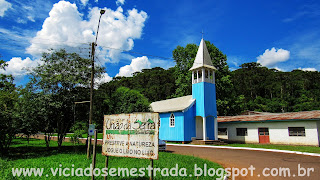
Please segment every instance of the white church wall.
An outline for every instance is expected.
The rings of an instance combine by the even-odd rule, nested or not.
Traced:
[[[269,138],[271,144],[281,144],[302,145],[306,145],[319,146],[319,134],[318,127],[319,121],[309,121],[305,120],[303,121],[297,121],[275,122],[253,122],[231,123],[219,123],[219,128],[227,128],[228,133],[227,138],[230,141],[235,141],[249,143],[259,143],[259,137],[258,128],[269,128]],[[288,127],[305,127],[305,136],[289,136]],[[237,136],[237,128],[247,128],[247,136]],[[226,139],[226,136],[221,136],[220,134],[219,138]]]

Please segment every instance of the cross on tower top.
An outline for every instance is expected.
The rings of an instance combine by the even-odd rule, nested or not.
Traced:
[[[204,33],[202,29],[201,34],[202,34],[202,38],[203,40]]]

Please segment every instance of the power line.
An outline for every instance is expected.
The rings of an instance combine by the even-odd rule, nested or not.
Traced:
[[[90,43],[83,43],[71,41],[64,41],[54,40],[53,42],[49,42],[52,40],[50,39],[37,38],[37,40],[41,40],[46,41],[48,42],[32,42],[31,44],[35,44],[42,45],[40,44],[46,45],[59,46],[63,48],[63,47],[67,46],[71,48],[78,48],[70,45],[87,45]],[[115,50],[127,53],[143,55],[144,56],[152,57],[157,58],[171,60],[175,60],[172,58],[166,57],[145,53],[129,50],[125,50],[123,49],[106,46],[98,46],[100,47],[111,50]],[[5,43],[1,43],[1,45],[18,47],[25,48],[25,46],[18,44],[7,43],[10,42],[0,38],[0,41],[2,41]],[[30,46],[26,48],[32,50],[36,49],[40,49],[37,47],[31,47],[31,45]],[[51,45],[53,44],[51,43],[60,43],[67,43],[62,45],[56,44]],[[80,48],[88,50],[92,48],[90,48],[80,47]],[[19,42],[21,43],[21,41],[14,40],[10,40],[10,41]],[[25,42],[24,44],[26,44]]]
[[[120,51],[129,53],[138,54],[146,56],[154,57],[164,59],[173,60],[175,59],[171,58],[160,56],[148,54],[134,51],[121,49],[120,48],[116,48],[104,46],[99,46],[102,47],[109,49],[118,50]]]
[[[103,67],[104,67],[101,62],[97,56],[94,57],[98,60],[98,61],[102,68]]]
[[[36,44],[49,44],[49,45],[53,43],[65,43],[81,45],[87,45],[91,43],[87,42],[88,43],[80,42],[70,41],[60,40],[56,40],[41,38],[36,38],[29,41],[23,43]],[[10,39],[10,41],[7,40],[10,38],[1,38],[0,40],[4,41],[5,42],[12,42],[12,41],[21,43],[23,41],[19,41],[15,39]],[[33,40],[40,40],[43,42],[30,42]]]

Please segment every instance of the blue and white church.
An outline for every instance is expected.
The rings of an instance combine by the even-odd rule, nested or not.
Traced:
[[[218,134],[217,112],[216,99],[215,74],[216,69],[213,65],[207,48],[204,40],[202,38],[200,43],[194,63],[190,70],[192,73],[192,78],[190,83],[192,83],[192,95],[176,98],[153,102],[151,105],[152,110],[159,113],[160,117],[159,138],[168,141],[180,141],[205,140],[218,140]]]

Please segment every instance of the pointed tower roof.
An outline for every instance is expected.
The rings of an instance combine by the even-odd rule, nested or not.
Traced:
[[[194,70],[199,68],[204,67],[211,69],[216,70],[216,69],[213,65],[207,48],[205,42],[203,38],[202,38],[199,46],[195,60],[193,65],[190,69],[190,70]]]

